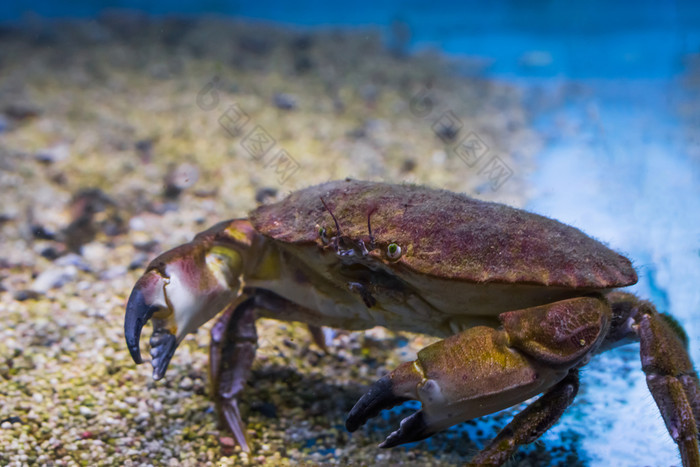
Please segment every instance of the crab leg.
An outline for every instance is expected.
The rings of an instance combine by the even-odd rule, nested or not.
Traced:
[[[307,327],[314,343],[326,354],[329,354],[329,351],[324,332],[324,328],[319,326],[311,325],[313,324],[308,324]]]
[[[220,424],[230,430],[237,444],[246,452],[251,452],[246,434],[245,425],[241,418],[237,397],[243,389],[248,378],[255,355],[257,340],[257,333],[255,327],[255,302],[254,297],[240,297],[229,306],[218,320],[211,331],[210,358],[210,376],[212,392],[220,419]]]
[[[398,430],[389,436],[380,447],[390,447],[422,439],[455,424],[509,407],[545,391],[544,400],[512,424],[516,444],[526,438],[518,432],[533,424],[544,429],[556,420],[567,403],[562,401],[571,382],[566,377],[570,370],[584,364],[603,341],[609,328],[610,306],[601,296],[575,298],[541,306],[500,314],[503,328],[498,330],[487,327],[475,327],[426,347],[418,353],[418,359],[404,364],[376,382],[351,410],[346,422],[347,430],[354,431],[383,409],[392,407],[410,399],[422,401],[422,409],[402,421]],[[538,421],[535,412],[538,407],[547,405],[555,402],[544,419]]]
[[[244,452],[250,452],[250,443],[246,435],[245,424],[242,420],[238,404],[238,397],[242,391],[249,377],[255,356],[257,341],[257,333],[255,328],[256,310],[263,314],[283,315],[307,314],[311,311],[268,291],[246,288],[243,294],[239,297],[227,308],[211,330],[210,365],[211,390],[214,397],[222,428],[229,430],[233,435],[234,439]],[[322,349],[326,350],[322,328],[313,326],[309,326],[315,341]]]
[[[553,426],[573,401],[578,391],[579,383],[578,370],[572,370],[565,378],[549,390],[536,401],[514,417],[512,421],[481,451],[470,461],[469,466],[490,465],[500,465],[506,462],[518,447],[535,441]]]
[[[631,294],[614,293],[609,295],[615,309],[622,309],[621,316],[628,315],[631,319],[631,332],[636,332],[640,341],[640,355],[648,386],[662,415],[670,435],[679,447],[683,467],[700,467],[699,433],[700,419],[700,383],[689,356],[687,348],[688,339],[681,327],[670,316],[659,314],[651,303],[640,300]]]

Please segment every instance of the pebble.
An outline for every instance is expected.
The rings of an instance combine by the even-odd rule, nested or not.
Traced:
[[[33,225],[31,228],[32,235],[34,239],[45,240],[54,240],[57,234],[48,228],[41,225]]]
[[[142,217],[137,216],[133,217],[129,220],[129,229],[133,231],[146,231],[147,228],[146,223]]]
[[[13,119],[18,120],[23,120],[35,117],[41,114],[42,110],[36,105],[28,101],[19,99],[17,101],[9,103],[3,110],[4,114]]]
[[[152,159],[153,155],[153,148],[154,144],[152,140],[140,140],[135,143],[134,147],[137,153],[143,161],[148,162]]]
[[[77,278],[78,271],[75,266],[66,266],[64,267],[51,267],[40,273],[31,285],[31,290],[40,293],[45,293],[51,289],[61,287]]]
[[[146,266],[146,265],[150,257],[150,255],[140,251],[135,253],[130,262],[128,266],[128,270],[132,270],[139,269]]]
[[[276,107],[283,110],[295,110],[298,106],[296,97],[289,94],[282,93],[278,93],[273,96],[273,102]]]
[[[99,275],[100,280],[104,280],[106,281],[110,280],[126,275],[127,271],[127,267],[122,265],[115,265],[101,272]]]
[[[104,243],[93,241],[83,245],[81,250],[82,256],[86,262],[94,267],[104,264],[112,252]]]
[[[91,267],[85,260],[82,256],[71,252],[56,259],[53,263],[57,266],[74,266],[80,270],[86,272],[91,272]]]
[[[256,190],[255,199],[257,203],[261,204],[265,202],[269,198],[273,198],[277,195],[278,191],[276,188],[270,187],[261,187]]]
[[[60,162],[68,159],[70,155],[70,147],[68,144],[62,143],[41,150],[36,153],[34,157],[38,161],[43,163],[50,164]]]
[[[57,259],[61,256],[59,250],[52,246],[48,246],[50,247],[43,248],[40,253],[42,257],[43,257],[52,261]]]
[[[192,389],[193,385],[193,381],[190,377],[186,377],[181,380],[181,381],[179,385],[180,388],[184,390],[188,390]]]
[[[30,300],[35,300],[39,299],[43,294],[33,290],[18,290],[14,295],[14,299],[19,302]]]
[[[165,182],[166,186],[164,196],[171,199],[177,198],[181,193],[183,191],[193,186],[199,178],[199,169],[195,165],[188,163],[184,163],[179,165],[174,169],[170,171],[166,177]]]
[[[232,447],[236,446],[236,444],[235,440],[231,437],[226,436],[222,436],[218,438],[220,439],[219,440],[222,445],[226,447]]]

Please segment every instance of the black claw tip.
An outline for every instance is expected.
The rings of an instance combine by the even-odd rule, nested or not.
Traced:
[[[152,336],[150,340],[153,371],[153,380],[160,380],[164,375],[168,365],[176,349],[177,345],[175,336],[167,332],[157,332]]]
[[[136,364],[141,364],[143,361],[141,357],[139,344],[141,332],[143,327],[157,309],[157,307],[146,304],[143,292],[137,285],[133,290],[130,296],[127,304],[124,325],[125,338],[131,357]]]
[[[391,448],[399,445],[424,439],[435,433],[429,428],[426,422],[422,411],[418,411],[412,415],[402,420],[398,429],[389,435],[384,442],[379,445],[380,448]]]
[[[348,431],[353,432],[365,423],[368,419],[378,415],[381,410],[391,408],[408,400],[408,398],[398,397],[393,392],[392,382],[391,378],[387,375],[376,381],[360,399],[351,410],[346,420],[346,427]]]

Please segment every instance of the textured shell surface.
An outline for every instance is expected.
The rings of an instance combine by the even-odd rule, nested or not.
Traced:
[[[367,259],[381,261],[397,274],[410,273],[475,283],[524,284],[572,288],[603,289],[631,285],[637,281],[637,275],[629,260],[577,229],[552,219],[502,204],[478,200],[465,195],[418,185],[381,183],[346,179],[322,184],[296,191],[277,203],[262,206],[251,212],[250,219],[255,229],[275,241],[308,246],[320,250],[328,250],[319,237],[319,226],[337,235],[331,211],[339,223],[342,236],[354,240],[369,241],[368,217],[376,248],[370,251]],[[402,253],[398,260],[388,259],[387,246],[393,243],[400,247]]]

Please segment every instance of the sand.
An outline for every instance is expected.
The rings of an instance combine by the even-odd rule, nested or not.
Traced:
[[[182,342],[163,381],[152,382],[149,365],[135,366],[128,353],[123,336],[124,305],[130,289],[151,258],[220,220],[243,216],[260,202],[271,202],[296,189],[331,179],[346,178],[416,182],[522,206],[528,195],[525,179],[542,142],[530,128],[518,88],[456,74],[466,66],[429,52],[414,57],[386,49],[377,30],[309,31],[218,18],[152,19],[128,12],[111,12],[93,21],[29,21],[21,29],[0,28],[0,431],[0,465],[444,465],[464,462],[506,423],[510,410],[490,421],[474,421],[405,448],[381,450],[376,447],[413,409],[394,410],[352,435],[344,429],[344,418],[365,387],[435,339],[376,328],[366,333],[333,332],[328,356],[313,345],[303,325],[265,320],[259,321],[260,349],[241,404],[255,450],[243,454],[217,426],[207,382],[207,355],[210,323]],[[577,463],[575,449],[563,454],[538,443],[516,454],[514,465],[539,465],[558,457]],[[265,150],[250,145],[254,136],[263,138]]]

